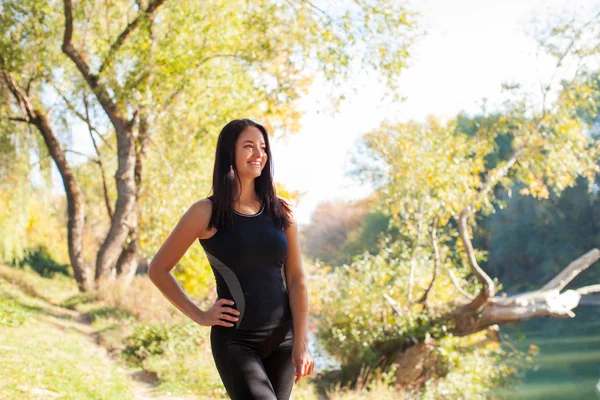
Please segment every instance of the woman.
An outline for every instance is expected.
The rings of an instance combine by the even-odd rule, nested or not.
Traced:
[[[301,262],[297,224],[288,203],[276,196],[272,176],[271,154],[267,132],[264,127],[248,119],[230,121],[222,130],[218,139],[213,175],[213,195],[194,204],[188,209],[152,260],[149,269],[149,277],[167,299],[186,315],[198,324],[211,327],[210,340],[214,360],[227,392],[233,400],[264,399],[289,399],[294,382],[314,371],[314,362],[308,348],[307,331],[308,303],[306,285]],[[214,272],[217,288],[218,299],[208,310],[201,310],[186,296],[170,271],[197,238],[203,247]]]

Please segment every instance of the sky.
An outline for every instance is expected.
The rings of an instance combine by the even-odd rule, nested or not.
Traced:
[[[301,130],[295,136],[274,140],[272,149],[275,168],[275,179],[291,190],[298,190],[303,194],[296,208],[296,216],[299,224],[307,224],[317,204],[324,201],[357,199],[368,195],[372,189],[346,176],[349,165],[349,153],[355,149],[359,138],[364,134],[378,127],[383,120],[405,121],[412,120],[421,121],[431,114],[447,120],[462,111],[472,114],[481,110],[482,100],[486,97],[489,110],[502,102],[501,83],[506,82],[519,82],[526,91],[539,92],[539,80],[548,80],[555,68],[551,59],[539,55],[532,31],[535,20],[543,20],[553,13],[587,13],[600,7],[600,0],[493,0],[421,0],[415,5],[427,33],[414,44],[408,67],[400,77],[400,91],[407,99],[401,103],[381,102],[383,87],[373,78],[361,77],[359,93],[346,100],[338,113],[324,112],[321,100],[327,93],[324,83],[318,81],[300,104],[304,113]]]
[[[352,200],[367,196],[373,189],[345,175],[350,167],[349,154],[354,151],[361,136],[377,127],[386,119],[397,121],[423,121],[427,115],[435,115],[443,120],[451,118],[462,111],[472,114],[480,111],[483,99],[487,99],[488,110],[501,103],[504,96],[500,89],[503,82],[519,82],[525,90],[539,93],[539,80],[547,81],[554,71],[552,59],[537,55],[537,45],[531,34],[535,19],[543,21],[555,14],[589,13],[600,9],[600,0],[414,0],[414,9],[421,14],[421,26],[427,32],[414,43],[407,69],[399,77],[401,95],[407,99],[402,102],[380,101],[385,88],[372,76],[353,76],[352,80],[357,88],[356,94],[349,96],[337,113],[333,114],[327,104],[328,90],[324,82],[317,80],[307,95],[300,102],[300,108],[304,113],[301,131],[286,138],[276,134],[272,142],[275,179],[289,189],[299,191],[302,195],[296,207],[296,217],[300,225],[309,223],[312,212],[320,202],[335,200]],[[93,151],[86,135],[74,135],[74,141],[83,140],[87,143],[74,143],[77,149]],[[57,170],[53,168],[53,182],[56,190],[63,190]]]

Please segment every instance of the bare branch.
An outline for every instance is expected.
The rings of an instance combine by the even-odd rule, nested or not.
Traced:
[[[90,119],[88,102],[87,101],[87,97],[84,92],[83,100],[85,111],[85,122],[87,123],[89,134],[98,157],[98,163],[101,173],[103,185],[103,191],[107,212],[110,220],[112,220],[113,212],[111,205],[110,199],[108,193],[107,182],[101,155],[92,131],[92,125]]]
[[[424,219],[422,212],[422,205],[419,210],[419,216],[420,216],[417,228],[417,236],[413,245],[412,252],[411,250],[410,266],[408,284],[408,302],[410,305],[413,301],[413,297],[412,295],[414,284],[414,277],[416,265],[415,257],[419,248],[422,236],[423,227]]]
[[[118,106],[114,103],[105,87],[98,82],[98,76],[92,73],[87,63],[75,48],[72,43],[73,27],[73,23],[72,0],[64,0],[65,29],[62,47],[63,52],[72,60],[90,87],[110,119],[113,125],[117,131],[124,130],[124,126],[125,122],[118,111]]]
[[[6,84],[9,90],[13,95],[19,106],[24,115],[28,116],[27,122],[31,122],[35,117],[35,112],[33,106],[30,101],[26,94],[24,94],[13,78],[6,70],[2,69],[1,73],[2,77]],[[0,63],[4,66],[4,60],[0,55]]]
[[[561,291],[570,281],[600,257],[600,250],[594,249],[574,261],[551,281],[541,289],[508,297],[491,297],[484,302],[479,309],[473,309],[470,305],[476,302],[477,298],[468,305],[459,307],[450,314],[457,323],[453,333],[460,335],[467,335],[481,330],[491,325],[521,322],[540,317],[565,318],[575,318],[574,310],[580,303],[582,296],[594,293],[600,293],[600,284],[591,285],[572,290]]]
[[[600,258],[600,250],[596,249],[592,249],[587,253],[572,262],[554,278],[539,290],[542,291],[553,289],[560,291],[577,276]]]
[[[431,236],[432,244],[434,251],[434,269],[432,278],[422,297],[418,302],[418,303],[426,304],[429,293],[432,288],[437,277],[440,261],[440,255],[438,243],[437,238],[437,232],[438,218],[436,217],[433,223]]]
[[[70,57],[82,74],[90,86],[94,89],[98,86],[97,80],[98,82],[97,76],[92,74],[87,64],[76,49],[72,46],[73,26],[72,0],[64,0],[65,29],[63,39],[63,43],[62,48],[66,55]]]
[[[473,245],[469,236],[467,221],[468,215],[468,209],[463,209],[458,220],[459,233],[467,256],[471,271],[476,277],[483,287],[480,293],[476,297],[468,306],[469,309],[475,310],[482,306],[489,298],[494,296],[496,291],[494,282],[492,280],[478,264],[475,257]]]
[[[595,293],[599,293],[600,291],[600,284],[595,284],[597,285],[591,285],[580,288],[575,290],[581,296],[590,294]]]
[[[383,296],[387,302],[391,305],[392,309],[395,311],[398,316],[403,316],[402,310],[399,307],[397,302],[388,295],[385,293],[383,293]]]
[[[8,117],[8,119],[12,121],[21,122],[30,123],[30,120],[20,117]]]
[[[91,155],[80,152],[75,150],[69,149],[65,149],[65,152],[69,152],[81,156],[88,158],[91,161],[95,163],[98,163],[98,160],[92,157]]]
[[[453,284],[459,293],[463,296],[472,301],[475,297],[463,289],[460,285],[457,278],[454,274],[452,270],[448,269],[447,271],[450,278]]]
[[[575,32],[568,45],[564,52],[561,54],[556,63],[555,68],[549,82],[545,87],[542,84],[543,103],[542,105],[545,113],[546,105],[546,98],[549,90],[564,60],[569,54],[577,42],[581,37],[582,32],[592,23],[600,17],[600,12],[593,17],[585,23]]]
[[[476,209],[476,204],[483,200],[493,188],[498,181],[505,176],[516,163],[526,147],[526,145],[514,152],[510,159],[502,166],[491,171],[488,175],[486,182],[473,201],[466,206],[461,212],[458,221],[459,233],[465,249],[471,270],[478,280],[483,285],[483,289],[467,308],[477,309],[485,303],[487,299],[495,295],[495,286],[492,280],[478,264],[475,257],[473,246],[468,233],[468,228],[467,219],[470,213]]]

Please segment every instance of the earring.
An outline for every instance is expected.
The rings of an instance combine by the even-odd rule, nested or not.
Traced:
[[[233,169],[232,165],[230,165],[230,169],[228,173],[229,174],[227,174],[230,179],[233,179],[235,175],[235,173]]]

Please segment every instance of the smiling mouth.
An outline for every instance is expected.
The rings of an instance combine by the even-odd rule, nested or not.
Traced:
[[[249,162],[250,165],[257,167],[261,167],[261,163],[259,162]]]

